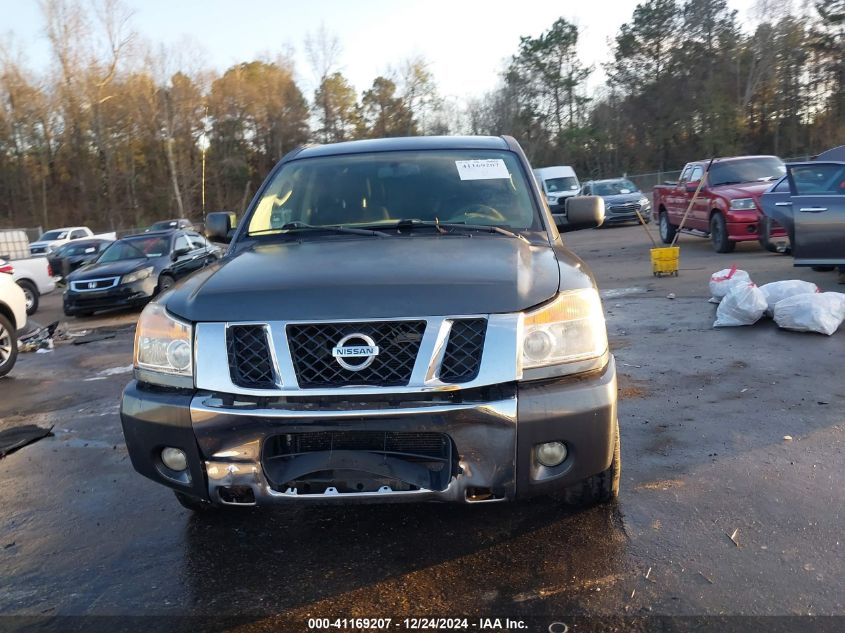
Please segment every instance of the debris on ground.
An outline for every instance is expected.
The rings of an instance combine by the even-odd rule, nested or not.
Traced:
[[[774,320],[780,328],[801,332],[816,332],[830,336],[836,332],[845,319],[845,294],[833,292],[808,293],[791,296],[778,302],[774,307]]]
[[[750,276],[746,271],[737,269],[735,264],[729,269],[721,270],[712,274],[710,278],[709,288],[711,296],[710,303],[719,303],[730,291],[736,284],[746,284],[751,282]]]
[[[766,298],[767,304],[767,314],[771,316],[774,310],[774,306],[780,301],[796,295],[822,292],[816,284],[801,280],[783,280],[765,284],[759,288]]]
[[[792,441],[793,439],[794,438],[790,435],[784,435],[783,438],[784,441]]]
[[[761,290],[752,281],[740,284],[734,284],[719,304],[715,321],[712,327],[727,327],[751,325],[757,322],[763,315],[767,307],[767,302]]]
[[[738,528],[736,528],[733,532],[732,534],[728,535],[729,539],[733,542],[736,547],[739,547],[738,536]]]
[[[676,297],[675,293],[670,293],[667,295],[667,299],[674,300]]]
[[[46,326],[38,328],[33,331],[21,336],[18,342],[18,351],[22,353],[31,352],[38,352],[45,353],[41,350],[51,351],[54,347],[54,337],[60,322],[56,321]]]
[[[35,425],[23,425],[0,431],[0,459],[11,453],[27,445],[35,442],[45,437],[52,435],[53,426],[46,428]]]
[[[112,333],[91,334],[84,336],[75,338],[73,341],[73,345],[81,345],[104,340],[115,338],[116,334],[112,332]]]

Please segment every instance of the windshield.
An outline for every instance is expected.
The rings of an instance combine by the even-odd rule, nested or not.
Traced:
[[[348,226],[388,225],[403,220],[433,221],[507,227],[519,230],[539,229],[541,225],[530,196],[529,188],[516,155],[506,151],[426,150],[411,152],[385,152],[314,158],[294,161],[283,166],[266,188],[249,221],[248,234],[281,231],[282,227],[299,223],[313,227],[337,225]]]
[[[95,243],[71,243],[58,250],[57,253],[63,256],[72,256],[97,253],[99,244]]]
[[[46,241],[61,240],[66,238],[68,234],[68,231],[58,230],[49,231],[41,235],[38,239],[38,241]]]
[[[564,177],[545,179],[546,188],[548,192],[552,193],[557,192],[567,192],[576,190],[580,188],[577,180],[575,177],[567,176],[569,177]]]
[[[595,182],[592,187],[594,195],[605,196],[622,194],[639,193],[638,187],[628,180],[624,179],[618,180]]]
[[[169,237],[156,236],[154,237],[143,237],[120,240],[115,242],[106,249],[97,261],[97,263],[102,263],[118,261],[122,260],[159,257],[168,253],[170,246],[170,241]]]
[[[163,221],[155,223],[150,227],[149,231],[163,230],[170,229],[178,227],[178,221]]]
[[[716,186],[728,184],[735,184],[753,182],[764,182],[778,179],[784,175],[786,170],[783,161],[775,157],[762,157],[714,163],[710,169],[709,180],[711,186]]]

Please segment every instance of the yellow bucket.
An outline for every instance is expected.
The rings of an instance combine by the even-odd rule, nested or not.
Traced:
[[[678,276],[679,255],[680,247],[674,247],[668,247],[654,248],[650,249],[653,272],[653,276],[671,275]]]

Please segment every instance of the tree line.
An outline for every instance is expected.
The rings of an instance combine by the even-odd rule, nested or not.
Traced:
[[[359,93],[343,74],[339,41],[322,28],[305,38],[305,51],[315,89],[306,91],[290,55],[239,63],[221,73],[208,70],[191,57],[192,46],[158,48],[133,32],[131,12],[118,0],[43,0],[41,6],[52,63],[41,73],[28,68],[10,42],[0,43],[0,226],[87,224],[99,229],[138,227],[163,217],[201,217],[203,208],[242,211],[265,175],[285,153],[304,143],[425,134],[511,134],[521,142],[533,164],[572,164],[584,178],[677,168],[688,160],[715,155],[770,153],[785,156],[812,154],[845,141],[845,0],[819,0],[795,11],[788,0],[760,0],[754,27],[743,29],[725,0],[644,0],[610,42],[612,58],[603,69],[607,80],[598,90],[587,90],[595,69],[578,58],[579,27],[562,17],[540,34],[524,36],[491,92],[460,105],[440,95],[426,59],[414,56],[390,68]]]

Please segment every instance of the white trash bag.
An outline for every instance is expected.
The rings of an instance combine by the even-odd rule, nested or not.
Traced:
[[[780,328],[802,332],[815,332],[831,336],[845,320],[845,294],[833,292],[811,293],[791,296],[778,302],[774,309],[774,320]]]
[[[771,316],[774,310],[774,306],[780,301],[796,295],[811,293],[820,293],[821,291],[817,285],[810,282],[799,280],[785,280],[766,284],[760,287],[760,289],[766,298],[768,306],[767,310],[767,314]]]
[[[710,278],[709,287],[711,298],[708,302],[715,303],[719,303],[728,293],[735,284],[743,284],[751,282],[750,276],[746,271],[737,269],[736,264],[729,269],[724,269],[712,274]]]
[[[712,327],[725,327],[751,325],[757,322],[762,316],[767,308],[767,302],[761,290],[754,284],[749,281],[744,284],[735,284],[719,304],[717,311],[717,318]]]

